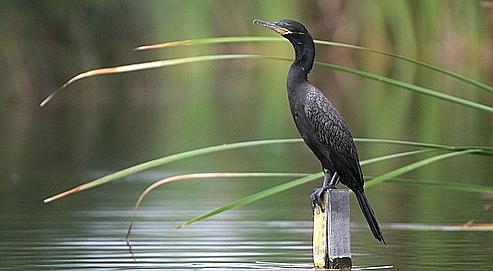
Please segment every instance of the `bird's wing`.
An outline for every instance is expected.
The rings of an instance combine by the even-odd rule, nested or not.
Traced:
[[[304,110],[307,118],[317,137],[321,143],[329,148],[329,155],[332,161],[338,168],[343,169],[362,185],[364,181],[360,166],[356,148],[353,139],[349,130],[341,115],[326,97],[317,89],[315,87],[306,94],[306,101]],[[343,172],[337,172],[340,174]]]

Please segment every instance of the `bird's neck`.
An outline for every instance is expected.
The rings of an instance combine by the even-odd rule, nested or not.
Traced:
[[[307,75],[311,70],[313,65],[315,54],[315,47],[314,42],[311,36],[308,33],[303,36],[303,39],[290,40],[294,48],[295,52],[295,60],[293,65],[299,66]]]
[[[290,40],[294,48],[295,52],[295,59],[290,68],[288,75],[288,89],[292,88],[296,85],[305,83],[308,80],[307,77],[312,68],[314,60],[315,54],[315,48],[313,40],[311,36],[307,35],[304,40]]]

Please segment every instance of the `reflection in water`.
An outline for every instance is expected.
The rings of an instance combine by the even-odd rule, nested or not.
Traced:
[[[113,187],[87,192],[83,196],[70,198],[58,203],[42,206],[40,201],[20,213],[6,205],[2,205],[2,223],[0,227],[0,260],[2,268],[24,270],[68,270],[94,268],[121,269],[165,269],[184,270],[193,269],[206,270],[289,269],[312,270],[311,233],[312,226],[309,203],[299,196],[299,191],[287,192],[289,200],[284,200],[281,196],[225,213],[208,221],[202,222],[180,230],[175,230],[175,226],[190,218],[230,200],[228,196],[211,198],[210,193],[224,189],[224,180],[205,184],[169,187],[151,194],[142,207],[136,222],[131,241],[132,249],[131,253],[124,239],[128,224],[131,218],[137,183],[124,182]],[[466,266],[477,266],[476,270],[488,270],[492,263],[493,250],[490,245],[493,241],[492,231],[445,231],[436,224],[382,224],[390,244],[386,247],[374,242],[366,226],[355,212],[353,216],[352,231],[352,248],[355,270],[389,269],[402,270],[433,270],[439,269],[460,270]],[[194,196],[194,202],[182,200],[191,192]],[[382,214],[389,211],[380,207]],[[25,191],[29,195],[37,191]],[[409,196],[415,193],[408,189]],[[475,204],[470,198],[468,204]],[[247,192],[249,187],[242,187]]]

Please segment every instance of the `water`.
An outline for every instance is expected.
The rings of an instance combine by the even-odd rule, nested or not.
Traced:
[[[132,214],[132,206],[138,195],[150,182],[143,179],[128,179],[57,202],[45,206],[37,199],[48,194],[20,183],[9,182],[12,189],[23,192],[26,197],[7,200],[1,205],[2,222],[0,226],[0,270],[81,270],[90,269],[125,270],[129,269],[144,270],[150,269],[185,270],[249,270],[253,269],[284,270],[311,270],[311,217],[306,199],[308,186],[222,214],[208,221],[192,225],[185,229],[175,230],[175,226],[193,217],[238,197],[248,194],[263,186],[270,186],[281,181],[201,181],[169,185],[151,193],[143,203],[134,226],[129,245],[123,240]],[[389,205],[380,205],[380,201],[370,195],[374,202],[388,243],[386,247],[373,240],[354,202],[352,213],[352,250],[355,269],[432,270],[490,270],[493,263],[493,231],[464,230],[459,227],[441,228],[439,223],[410,223],[413,212],[404,212],[401,222],[389,220],[394,209]],[[474,206],[482,203],[481,199],[470,194],[460,201],[444,201],[443,217],[435,219],[442,221],[452,221],[462,216],[449,213],[459,205]],[[383,186],[389,193],[398,190],[403,198],[412,197],[421,190],[397,185]],[[402,211],[410,208],[402,202]],[[461,193],[452,193],[453,198]],[[224,191],[237,190],[229,194]],[[471,215],[470,210],[463,213]],[[442,223],[449,225],[458,223]]]

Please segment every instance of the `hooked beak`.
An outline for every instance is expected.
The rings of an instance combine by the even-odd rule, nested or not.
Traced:
[[[278,26],[275,22],[267,22],[259,19],[255,19],[253,22],[253,24],[258,24],[265,27],[273,30],[279,34],[284,35],[293,33],[287,29],[283,27]]]

